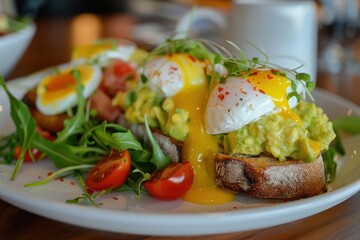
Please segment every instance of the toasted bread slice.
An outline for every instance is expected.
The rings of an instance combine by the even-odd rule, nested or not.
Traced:
[[[320,194],[326,192],[326,186],[323,163],[321,155],[313,163],[308,163],[297,160],[289,160],[281,162],[274,158],[265,156],[252,157],[241,155],[231,156],[223,154],[217,154],[215,161],[216,179],[216,184],[221,188],[229,190],[236,193],[243,192],[255,197],[260,198],[295,199],[308,197]]]

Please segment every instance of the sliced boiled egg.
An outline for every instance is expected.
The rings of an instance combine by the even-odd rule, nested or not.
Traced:
[[[272,70],[260,69],[258,70],[252,70],[247,76],[237,77],[229,77],[224,83],[219,83],[211,90],[207,104],[205,114],[206,129],[209,134],[213,134],[228,133],[238,129],[264,115],[274,112],[278,112],[285,117],[290,118],[301,124],[301,120],[291,109],[296,106],[298,102],[294,96],[289,101],[287,95],[291,90],[291,81],[285,77],[277,74]],[[302,92],[301,87],[299,84],[296,91]]]
[[[182,199],[187,201],[202,204],[221,204],[234,200],[234,194],[217,187],[215,183],[215,174],[214,163],[215,155],[218,151],[218,146],[217,139],[206,132],[204,121],[204,114],[209,88],[208,82],[205,75],[205,69],[206,65],[204,61],[201,61],[186,53],[174,53],[159,57],[148,62],[145,67],[144,72],[148,79],[146,84],[160,95],[167,97],[172,97],[176,108],[181,108],[186,110],[189,114],[190,120],[189,125],[189,134],[183,144],[182,153],[182,159],[188,161],[192,164],[194,172],[194,181],[192,186]]]
[[[139,48],[134,44],[130,42],[124,42],[118,43],[117,41],[109,39],[111,40],[105,40],[92,43],[92,44],[77,46],[73,49],[72,56],[72,61],[79,60],[91,60],[95,61],[99,65],[107,65],[110,60],[114,59],[118,59],[124,61],[134,62],[135,64],[139,64],[148,54],[148,52],[144,50]]]
[[[84,65],[66,65],[49,75],[43,78],[38,85],[36,90],[37,94],[36,102],[36,106],[40,112],[46,115],[54,115],[63,112],[77,104],[77,85],[76,80],[72,73],[75,68],[80,72],[80,80],[83,87],[83,94],[85,98],[89,97],[98,87],[100,83],[102,74],[100,66]]]

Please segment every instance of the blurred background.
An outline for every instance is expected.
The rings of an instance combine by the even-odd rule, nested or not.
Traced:
[[[95,39],[103,37],[110,37],[130,39],[136,42],[141,46],[150,49],[162,41],[173,32],[178,20],[195,5],[214,8],[226,15],[232,4],[232,0],[89,0],[0,0],[0,11],[11,16],[31,16],[36,23],[40,23],[43,27],[37,29],[37,33],[33,41],[37,41],[37,46],[42,46],[48,56],[47,62],[37,63],[38,67],[45,67],[67,61],[71,51],[70,46],[89,43]],[[317,5],[318,49],[317,53],[318,59],[318,74],[332,74],[327,82],[328,88],[339,85],[337,75],[341,74],[342,82],[348,76],[360,76],[360,61],[359,12],[360,0],[308,0],[313,2]],[[193,34],[216,41],[216,32],[212,23],[202,22],[193,27]],[[27,73],[25,68],[10,77],[16,77],[20,74]],[[45,27],[51,23],[51,28]],[[59,58],[59,49],[62,49],[61,53]]]

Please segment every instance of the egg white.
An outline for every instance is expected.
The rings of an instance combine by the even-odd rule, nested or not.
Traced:
[[[219,83],[211,90],[205,112],[205,123],[207,131],[210,134],[228,133],[234,131],[264,115],[274,111],[275,105],[270,97],[258,91],[254,91],[253,85],[243,78],[237,77],[230,77],[223,83]]]
[[[165,57],[160,57],[153,60],[147,63],[145,67],[144,72],[145,76],[147,76],[148,80],[146,84],[154,91],[165,97],[172,97],[182,89],[184,85],[184,77],[182,73],[178,64],[164,56]]]

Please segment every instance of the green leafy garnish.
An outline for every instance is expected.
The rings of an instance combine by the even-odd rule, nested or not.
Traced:
[[[18,142],[21,147],[21,151],[20,155],[18,159],[12,175],[11,180],[15,179],[22,164],[24,160],[25,153],[30,149],[31,143],[34,138],[37,134],[35,130],[36,125],[35,121],[32,117],[30,112],[26,105],[22,102],[16,99],[9,91],[6,85],[2,76],[0,74],[0,85],[3,87],[9,98],[10,102],[11,109],[10,114],[16,126],[17,126],[16,131],[16,137]]]
[[[341,155],[345,155],[345,149],[342,142],[340,135],[340,131],[343,131],[349,134],[360,134],[360,116],[347,116],[345,117],[337,118],[332,121],[334,130],[336,134],[336,138],[330,145],[328,150],[322,154],[323,159],[324,163],[326,180],[329,183],[333,182],[336,176],[336,170],[337,166],[336,161],[337,154]]]
[[[144,118],[145,122],[146,132],[149,138],[152,148],[152,156],[150,160],[150,162],[154,164],[157,168],[158,169],[160,169],[164,167],[170,163],[171,161],[170,157],[166,156],[161,149],[155,138],[153,136],[149,127],[147,120],[147,116],[145,114]]]

